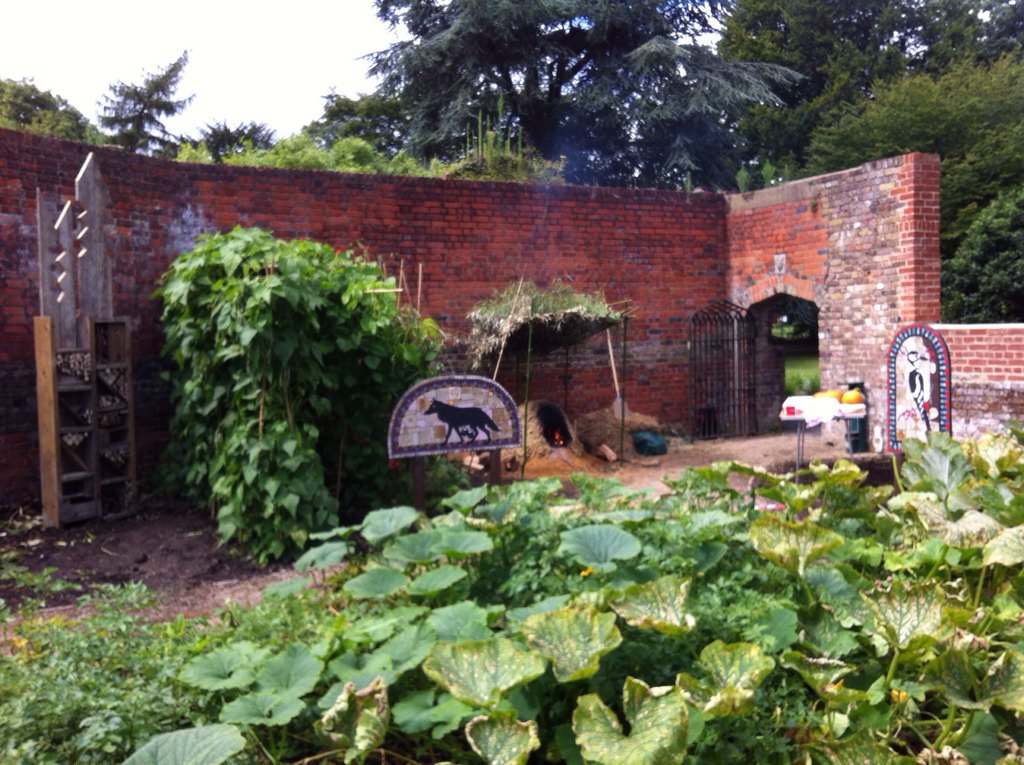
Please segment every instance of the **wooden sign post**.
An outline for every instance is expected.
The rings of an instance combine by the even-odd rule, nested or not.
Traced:
[[[499,480],[501,471],[500,450],[504,448],[520,448],[522,444],[522,429],[517,408],[512,398],[504,388],[489,378],[472,375],[454,375],[433,378],[419,382],[406,391],[393,411],[389,427],[388,454],[391,459],[412,458],[414,503],[418,510],[426,510],[424,456],[467,451],[473,452],[486,451],[490,453],[490,476],[493,483]]]

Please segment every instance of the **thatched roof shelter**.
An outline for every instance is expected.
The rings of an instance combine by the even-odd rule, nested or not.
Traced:
[[[476,306],[468,315],[473,327],[467,341],[469,365],[473,369],[481,369],[496,362],[502,354],[512,357],[526,354],[528,346],[533,354],[543,354],[569,347],[622,321],[630,312],[612,308],[600,294],[584,294],[557,280],[543,290],[531,281],[520,281]]]

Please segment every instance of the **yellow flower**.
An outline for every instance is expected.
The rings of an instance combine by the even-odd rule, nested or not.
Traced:
[[[908,693],[904,690],[896,688],[892,688],[890,692],[892,703],[905,703],[909,697]]]
[[[587,568],[583,569],[580,573],[580,577],[586,577],[596,572],[594,568],[588,566]]]

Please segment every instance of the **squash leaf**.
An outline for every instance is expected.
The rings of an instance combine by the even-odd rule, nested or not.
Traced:
[[[361,534],[371,545],[375,545],[383,540],[404,530],[419,518],[421,514],[413,508],[405,506],[370,511],[365,517],[361,525]]]
[[[399,571],[383,567],[379,567],[370,569],[348,581],[342,588],[344,592],[354,599],[383,599],[389,597],[405,587],[408,581],[407,577]]]
[[[245,745],[245,739],[235,726],[223,724],[215,724],[179,730],[154,736],[125,761],[123,765],[218,765],[234,755],[242,751]]]
[[[530,753],[541,746],[535,721],[520,722],[513,711],[493,712],[488,715],[477,716],[468,722],[465,729],[466,737],[474,751],[490,765],[525,765]]]
[[[623,591],[622,595],[611,603],[612,609],[630,625],[635,627],[651,629],[666,635],[680,636],[691,630],[695,623],[694,617],[685,611],[685,607],[690,585],[690,581],[670,576],[664,576],[648,583],[630,585]]]
[[[623,710],[630,727],[629,735],[623,733],[623,727],[613,711],[605,705],[597,694],[589,694],[579,697],[573,716],[573,728],[579,746],[585,760],[602,765],[674,765],[682,760],[687,744],[688,712],[686,702],[680,689],[674,686],[651,688],[642,681],[627,676],[623,691]]]
[[[841,546],[844,541],[843,537],[816,524],[809,522],[795,522],[787,521],[776,515],[764,514],[751,524],[749,532],[751,544],[757,552],[767,559],[798,575],[803,578],[809,565],[829,552]]]
[[[326,711],[321,719],[321,728],[343,752],[344,762],[349,763],[362,759],[371,752],[380,747],[384,740],[390,718],[387,689],[380,677],[365,688],[357,690],[355,684],[348,683],[331,708]]]
[[[566,531],[561,534],[562,543],[561,548],[569,552],[584,566],[600,571],[610,571],[615,569],[615,560],[626,560],[637,556],[641,550],[641,543],[635,536],[613,525],[600,524],[580,527]]]
[[[448,691],[459,701],[480,707],[495,708],[506,692],[543,674],[545,667],[543,660],[533,652],[519,648],[510,640],[503,638],[492,638],[484,640],[470,640],[457,643],[439,643],[433,646],[422,668],[425,674]]]
[[[610,613],[599,613],[596,609],[571,607],[548,613],[534,615],[525,620],[520,629],[532,649],[552,662],[553,672],[558,681],[564,683],[590,677],[597,673],[601,657],[615,649],[622,641],[622,637],[615,624],[616,616]]]

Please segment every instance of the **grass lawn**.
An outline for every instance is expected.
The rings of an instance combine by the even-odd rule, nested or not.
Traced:
[[[817,354],[794,354],[787,356],[785,366],[785,392],[786,396],[798,393],[812,394],[820,389],[819,362]]]

